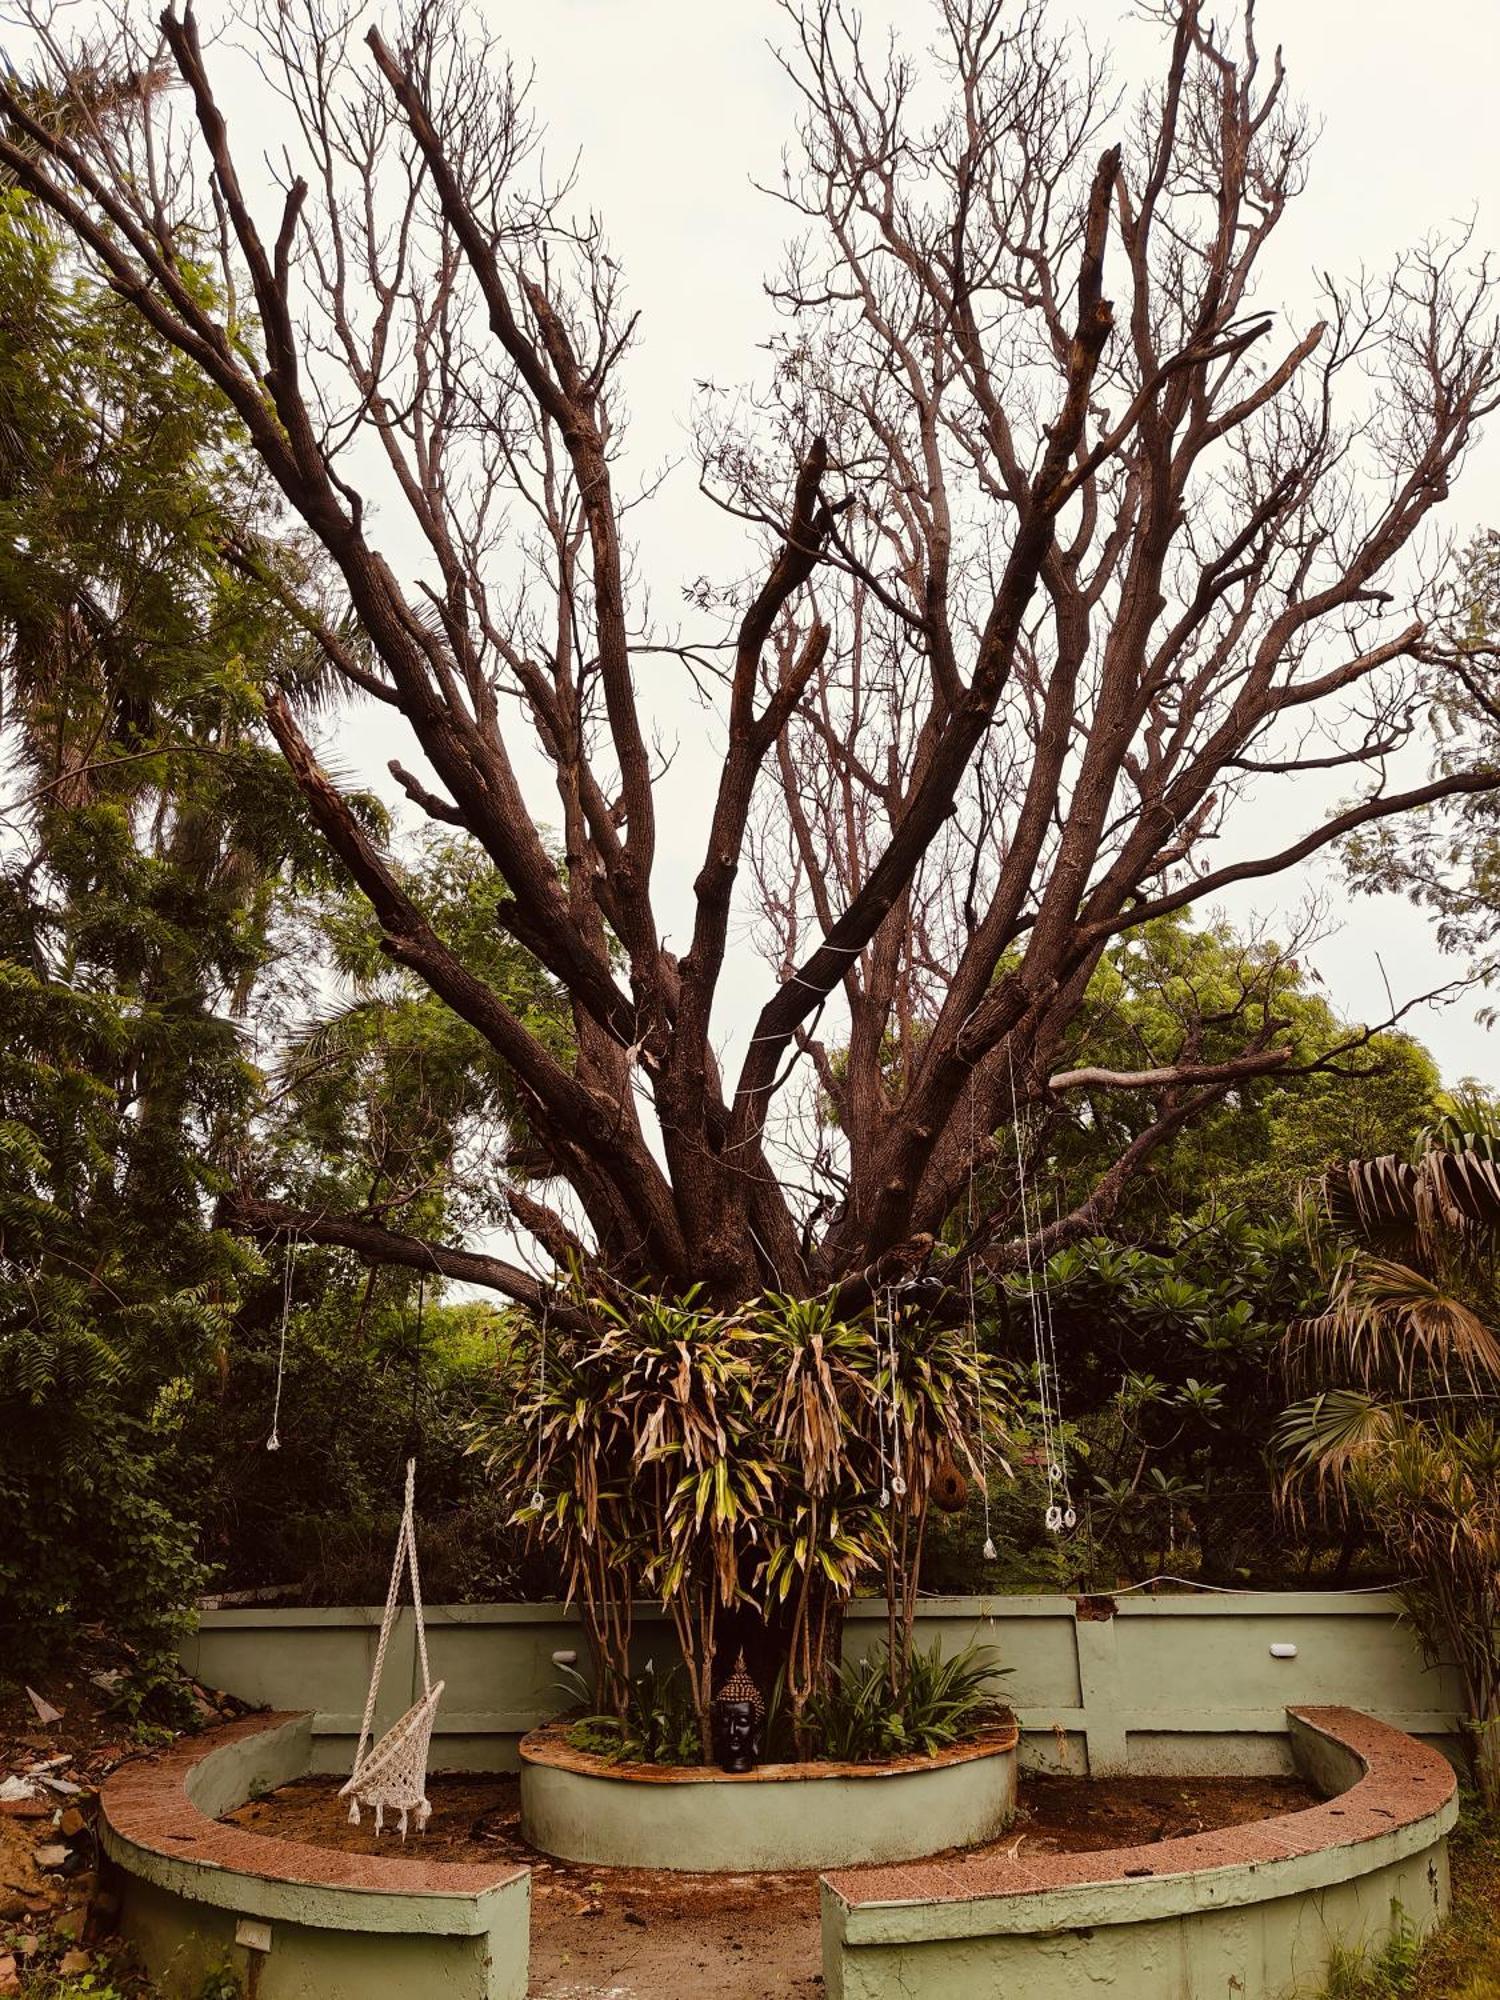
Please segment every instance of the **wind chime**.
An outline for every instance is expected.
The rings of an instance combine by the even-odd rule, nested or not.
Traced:
[[[879,1503],[882,1510],[890,1508],[893,1501],[904,1497],[908,1489],[902,1469],[898,1376],[897,1307],[894,1287],[886,1285],[877,1296],[875,1322],[877,1356],[886,1378],[884,1394],[876,1397],[877,1438],[882,1480]]]
[[[1013,1134],[1027,1278],[1043,1452],[1049,1499],[1044,1518],[1046,1529],[1057,1534],[1075,1528],[1078,1518],[1071,1491],[1058,1388],[1059,1379],[1054,1320],[1045,1256],[1040,1258],[1040,1280],[1033,1255],[1032,1224],[1034,1215],[1038,1239],[1042,1234],[1041,1200],[1027,1174],[1013,1058],[1008,1052]]]

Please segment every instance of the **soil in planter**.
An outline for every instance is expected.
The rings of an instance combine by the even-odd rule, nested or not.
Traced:
[[[519,1780],[512,1775],[436,1775],[428,1785],[433,1814],[425,1836],[410,1835],[404,1850],[414,1858],[448,1862],[517,1861],[533,1869],[532,2000],[813,2000],[821,1991],[818,1873],[689,1875],[670,1871],[589,1868],[540,1855],[519,1837]],[[1024,1777],[1017,1821],[993,1846],[962,1851],[965,1859],[1013,1851],[1087,1852],[1220,1829],[1303,1809],[1319,1802],[1316,1794],[1295,1780],[1272,1778],[1081,1779]],[[271,1836],[352,1852],[377,1852],[370,1814],[359,1828],[349,1824],[337,1777],[312,1777],[292,1783],[227,1815],[228,1822]],[[385,1834],[377,1851],[398,1858],[403,1851],[399,1837]]]
[[[1023,1777],[1016,1822],[992,1851],[1011,1851],[1020,1833],[1023,1852],[1080,1853],[1139,1845],[1237,1826],[1303,1810],[1321,1803],[1320,1795],[1297,1779],[1276,1777],[1144,1778],[1098,1781],[1075,1777]]]

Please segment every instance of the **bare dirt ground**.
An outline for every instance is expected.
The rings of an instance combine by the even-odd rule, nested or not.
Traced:
[[[429,1786],[433,1815],[427,1833],[406,1843],[425,1858],[444,1861],[515,1860],[533,1869],[532,2000],[811,2000],[822,1991],[817,1873],[714,1875],[579,1867],[540,1855],[519,1837],[519,1782],[511,1776],[439,1776]],[[997,1851],[1091,1851],[1241,1824],[1315,1804],[1316,1796],[1296,1781],[1276,1779],[1136,1779],[1105,1784],[1067,1778],[1024,1780],[1019,1820],[994,1847],[966,1851],[972,1858]],[[227,1816],[246,1828],[347,1851],[372,1852],[375,1843],[368,1816],[361,1828],[350,1825],[333,1778],[312,1778],[296,1782]],[[387,1833],[381,1850],[399,1853],[399,1842]]]
[[[0,1997],[25,1992],[32,1984],[45,1992],[56,1974],[78,1977],[99,1969],[116,1955],[109,1936],[115,1913],[109,1898],[98,1896],[93,1825],[98,1789],[115,1765],[148,1749],[167,1732],[137,1726],[128,1717],[123,1684],[129,1658],[102,1637],[80,1648],[75,1660],[39,1675],[35,1696],[20,1682],[0,1677]],[[235,1706],[217,1704],[200,1690],[193,1698],[205,1726],[223,1719]]]

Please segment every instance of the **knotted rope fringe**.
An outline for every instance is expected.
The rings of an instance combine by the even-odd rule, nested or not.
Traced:
[[[415,1459],[407,1464],[404,1508],[353,1772],[338,1796],[351,1798],[349,1821],[359,1825],[361,1804],[374,1807],[376,1835],[382,1833],[385,1810],[399,1811],[401,1839],[407,1837],[409,1813],[415,1812],[419,1831],[424,1831],[432,1809],[425,1795],[426,1768],[433,1726],[444,1683],[431,1682],[414,1527]],[[403,1568],[410,1569],[416,1634],[423,1689],[422,1697],[367,1752],[388,1646],[394,1624]]]

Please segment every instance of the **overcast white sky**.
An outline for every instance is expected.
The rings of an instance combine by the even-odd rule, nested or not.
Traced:
[[[643,463],[682,454],[694,381],[704,377],[729,385],[752,375],[772,318],[760,285],[781,244],[784,216],[751,182],[774,177],[794,107],[766,44],[779,33],[771,0],[553,0],[521,7],[482,0],[489,20],[518,58],[537,67],[535,103],[550,122],[558,155],[582,150],[582,194],[601,209],[644,320],[628,378],[636,449]],[[1261,46],[1284,42],[1293,88],[1325,121],[1311,187],[1285,226],[1275,272],[1295,317],[1314,270],[1384,265],[1393,252],[1430,231],[1477,214],[1481,245],[1500,243],[1495,130],[1500,13],[1492,0],[1260,0]],[[1449,978],[1425,917],[1390,899],[1341,908],[1342,928],[1321,946],[1316,961],[1339,1005],[1359,1019],[1383,1012],[1377,950],[1402,998]],[[743,554],[731,529],[698,497],[686,467],[638,529],[655,603],[670,616],[680,585],[698,574],[737,570]],[[1468,1073],[1500,1079],[1472,999],[1410,1019],[1452,1078]],[[1055,0],[1058,21],[1078,21],[1094,43],[1113,43],[1128,78],[1157,44],[1120,0]],[[1477,524],[1500,524],[1500,436],[1479,447],[1449,515],[1460,537]],[[922,41],[928,12],[919,0],[874,0],[865,13],[872,30],[892,20]],[[1261,886],[1231,914],[1295,907],[1306,883]],[[673,781],[690,791],[701,717],[683,708],[681,760]],[[671,922],[698,857],[688,842],[663,857],[682,879],[661,903]],[[746,1002],[764,991],[760,967],[743,984]],[[685,814],[668,816],[665,833],[696,831]],[[345,747],[377,748],[357,722]]]

